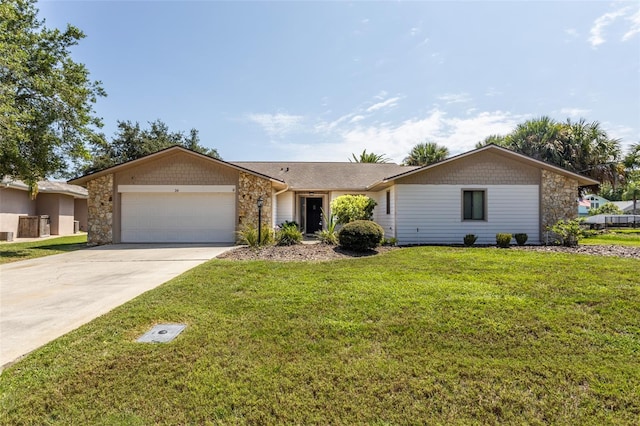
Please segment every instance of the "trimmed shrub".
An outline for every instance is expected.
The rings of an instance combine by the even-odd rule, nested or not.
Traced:
[[[499,233],[497,234],[496,235],[496,242],[499,248],[509,248],[512,237],[512,234],[508,233]]]
[[[340,246],[346,249],[356,251],[367,251],[379,246],[383,239],[384,235],[384,231],[382,227],[373,221],[363,220],[358,220],[346,224],[340,231],[338,235]]]
[[[516,233],[514,236],[515,239],[518,245],[521,246],[525,245],[525,244],[528,239],[528,235],[525,233]]]
[[[302,233],[295,222],[289,222],[281,225],[280,229],[276,232],[275,237],[276,244],[280,246],[286,246],[298,244],[302,241],[303,237]]]
[[[473,245],[476,241],[478,237],[476,235],[472,234],[466,234],[463,240],[464,244],[464,245],[468,247]]]

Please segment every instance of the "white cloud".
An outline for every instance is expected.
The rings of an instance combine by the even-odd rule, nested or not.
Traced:
[[[397,105],[397,101],[400,100],[400,97],[394,97],[377,103],[371,106],[366,109],[366,112],[371,112],[379,110],[383,108],[389,108],[393,107]]]
[[[353,120],[358,116],[354,114],[350,122],[344,122],[330,129],[327,125],[315,127],[324,129],[319,142],[311,144],[285,143],[279,141],[274,144],[294,160],[307,161],[345,161],[355,152],[360,152],[364,149],[377,154],[383,154],[395,162],[400,163],[415,144],[429,140],[448,147],[452,156],[473,149],[476,143],[493,134],[507,134],[519,123],[530,117],[523,115],[516,115],[501,111],[473,113],[462,118],[455,117],[449,118],[443,110],[437,108],[430,111],[424,116],[411,118],[395,122],[365,124],[359,120]],[[309,158],[310,146],[313,146],[313,158]]]
[[[465,92],[460,92],[462,93],[451,93],[438,96],[437,99],[441,100],[448,104],[457,103],[465,103],[471,101],[469,94]]]
[[[485,95],[485,96],[490,97],[498,96],[503,94],[504,93],[500,91],[494,87],[490,87],[486,90]]]
[[[631,11],[631,7],[623,7],[604,14],[596,19],[590,31],[591,35],[588,40],[592,47],[596,47],[606,42],[605,33],[606,28],[614,23],[619,18],[624,17],[627,13]],[[635,34],[640,31],[639,26],[640,17],[635,18],[637,14],[635,14],[631,17],[626,19],[632,22],[632,28],[626,32],[622,39],[624,42]]]
[[[578,37],[579,33],[578,32],[575,28],[569,28],[564,30],[565,34],[573,38]]]
[[[276,136],[280,136],[293,131],[300,126],[304,118],[303,116],[280,113],[274,114],[257,114],[248,114],[247,118],[251,121],[261,126],[266,133],[272,137]]]
[[[361,115],[356,115],[348,122],[353,123],[355,123],[361,121],[366,118],[365,116]]]
[[[640,8],[636,13],[626,19],[631,22],[631,28],[622,36],[622,41],[627,41],[635,35],[640,33]]]
[[[590,113],[592,111],[588,109],[572,108],[562,108],[559,113],[566,115],[571,118],[575,118],[582,117]]]
[[[417,35],[420,34],[421,31],[420,28],[416,27],[414,27],[410,29],[410,34],[412,37]]]

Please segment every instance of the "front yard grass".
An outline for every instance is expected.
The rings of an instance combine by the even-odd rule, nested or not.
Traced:
[[[0,375],[0,424],[403,424],[637,424],[640,414],[640,315],[639,260],[481,248],[420,247],[397,250],[375,257],[319,263],[240,262],[212,260],[45,346]],[[187,323],[187,329],[169,344],[141,344],[134,341],[156,323]]]
[[[4,243],[0,244],[0,264],[41,257],[82,249],[86,248],[87,238],[86,234],[77,235],[46,239],[41,241],[37,241],[16,243]]]
[[[640,247],[640,229],[632,229],[615,229],[581,240],[581,244],[590,245],[610,245],[631,246]]]

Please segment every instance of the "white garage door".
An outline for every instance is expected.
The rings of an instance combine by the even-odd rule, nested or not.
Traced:
[[[146,242],[178,242],[183,243],[208,242],[220,242],[231,243],[235,241],[235,193],[204,193],[194,192],[162,193],[122,192],[121,197],[121,241],[125,243]]]

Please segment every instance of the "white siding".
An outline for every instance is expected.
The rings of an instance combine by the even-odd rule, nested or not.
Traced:
[[[294,198],[294,192],[288,191],[277,196],[276,204],[275,225],[278,225],[286,221],[295,221]]]
[[[399,244],[461,244],[465,235],[470,233],[478,236],[477,244],[495,244],[495,233],[528,233],[528,243],[539,244],[539,190],[537,185],[491,185],[479,187],[467,185],[396,185],[397,236]],[[462,193],[462,189],[486,189],[486,205],[487,221],[462,221]]]
[[[381,225],[385,233],[385,238],[391,238],[395,237],[395,210],[394,189],[390,188],[372,194],[374,199],[377,203],[377,205],[374,211],[374,215],[373,220],[380,225]],[[386,197],[387,191],[390,191],[390,213],[387,215],[387,202]]]

